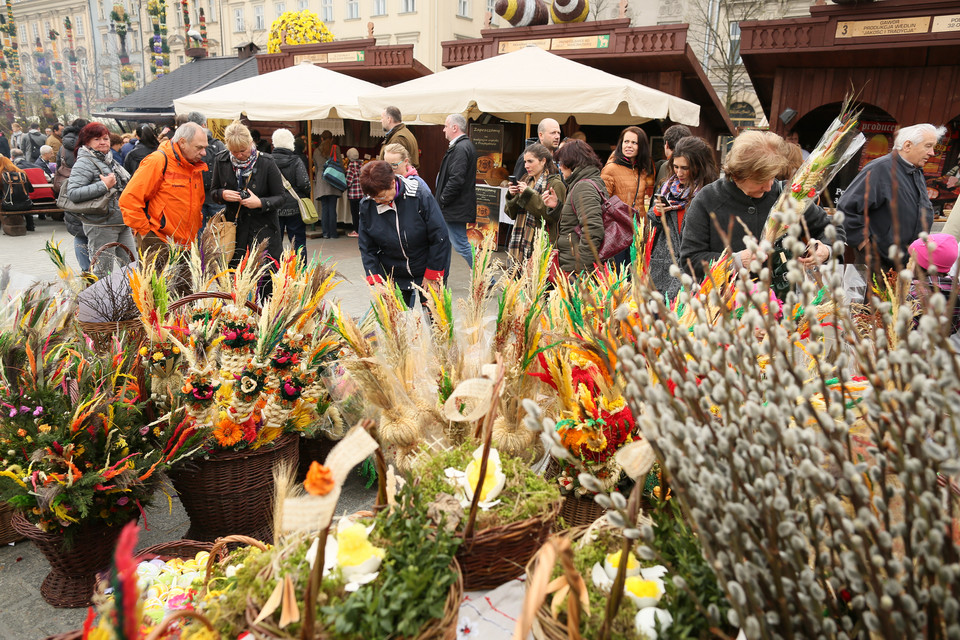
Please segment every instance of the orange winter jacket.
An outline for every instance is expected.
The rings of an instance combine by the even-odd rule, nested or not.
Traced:
[[[185,159],[178,148],[168,140],[161,143],[158,150],[146,156],[124,190],[119,201],[125,224],[142,237],[151,232],[164,239],[169,239],[180,245],[186,245],[195,240],[202,221],[201,207],[205,196],[201,174],[207,167],[205,163],[192,164]]]

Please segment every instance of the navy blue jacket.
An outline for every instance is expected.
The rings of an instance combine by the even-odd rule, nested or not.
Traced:
[[[445,223],[439,207],[433,196],[415,179],[396,177],[399,194],[393,202],[394,209],[378,213],[378,206],[371,197],[365,197],[360,201],[359,247],[367,280],[372,284],[391,276],[402,290],[410,290],[424,279],[435,280],[443,277],[451,248]]]
[[[899,245],[905,261],[908,246],[918,238],[921,231],[932,229],[934,215],[932,203],[928,195],[922,169],[910,164],[892,152],[868,163],[854,179],[838,201],[837,208],[843,212],[848,246],[859,247],[868,231],[870,239],[876,242],[881,262],[887,267],[894,266],[887,257],[890,245]],[[893,197],[893,165],[896,161],[896,214],[899,224],[899,234],[895,236]],[[865,229],[865,213],[869,213],[869,229]],[[866,195],[868,177],[870,194]],[[866,199],[867,212],[863,211]]]

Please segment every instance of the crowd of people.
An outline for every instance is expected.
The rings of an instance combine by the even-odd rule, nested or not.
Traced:
[[[357,237],[365,272],[371,283],[391,276],[411,304],[416,288],[440,281],[449,273],[454,251],[472,268],[473,254],[466,227],[476,219],[476,149],[467,134],[468,123],[461,114],[449,115],[442,130],[448,142],[433,189],[419,174],[420,145],[397,108],[389,106],[380,117],[386,135],[377,159],[363,164],[355,147],[343,153],[329,130],[319,136],[310,168],[303,152],[306,142],[286,129],[276,129],[270,143],[238,121],[227,126],[222,142],[213,137],[202,114],[181,115],[173,129],[143,124],[133,133],[119,136],[101,124],[80,119],[41,132],[36,122],[25,132],[15,122],[10,140],[0,136],[0,151],[13,162],[3,170],[36,167],[71,201],[65,216],[80,267],[102,275],[127,262],[138,250],[190,244],[213,215],[220,212],[236,227],[235,262],[250,248],[266,241],[268,257],[277,260],[285,237],[301,254],[306,252],[306,229],[298,199],[316,197],[324,238],[337,238],[337,203],[345,193],[350,204],[351,236]],[[535,231],[545,228],[563,271],[577,274],[595,267],[595,251],[604,241],[603,204],[614,196],[646,220],[645,254],[652,283],[671,299],[681,287],[671,268],[676,263],[696,277],[729,246],[736,264],[750,267],[754,257],[744,243],[747,233],[759,237],[773,205],[808,152],[770,131],[746,131],[738,136],[719,167],[712,147],[683,125],[672,125],[663,134],[664,161],[655,167],[650,139],[639,126],[625,127],[605,160],[578,134],[563,139],[557,119],[544,118],[522,152],[508,183],[505,213],[515,222],[506,244],[511,268],[523,264],[531,255]],[[911,244],[932,227],[933,209],[922,178],[922,168],[944,131],[922,123],[899,130],[893,152],[866,165],[837,204],[846,216],[836,235],[848,244],[847,258],[863,260],[873,240],[881,267],[904,262]],[[800,262],[812,268],[832,257],[827,231],[831,212],[814,203],[804,213],[808,247]],[[622,266],[630,257],[629,248],[610,260]]]

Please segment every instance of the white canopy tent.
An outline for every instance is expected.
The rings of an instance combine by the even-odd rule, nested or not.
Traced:
[[[375,96],[384,89],[380,86],[317,66],[313,63],[305,62],[300,64],[173,100],[176,114],[199,111],[209,118],[234,119],[243,114],[251,121],[295,121],[333,119],[379,120],[379,110],[371,117],[362,117],[358,102],[358,95]]]
[[[450,113],[460,113],[474,119],[482,113],[488,113],[510,121],[530,123],[551,116],[562,122],[573,115],[581,125],[616,125],[637,124],[654,119],[669,119],[674,122],[691,126],[699,125],[700,107],[696,104],[580,63],[562,57],[530,45],[518,51],[497,56],[405,82],[358,98],[362,114],[368,118],[377,117],[385,105],[397,106],[406,118],[441,124]]]

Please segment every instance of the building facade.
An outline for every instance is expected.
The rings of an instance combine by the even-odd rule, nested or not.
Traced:
[[[88,104],[102,96],[102,87],[93,66],[97,56],[95,45],[95,29],[90,17],[88,0],[15,0],[12,6],[17,31],[19,56],[25,94],[29,115],[39,116],[40,93],[40,81],[35,54],[37,38],[39,39],[47,60],[52,62],[54,46],[49,33],[54,30],[59,34],[56,44],[63,66],[66,109],[69,113],[77,110],[73,99],[74,85],[80,87],[83,100]],[[69,17],[72,23],[77,67],[76,78],[68,61],[68,48],[64,20]],[[54,101],[59,101],[58,92],[54,89]]]

